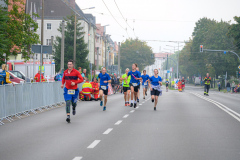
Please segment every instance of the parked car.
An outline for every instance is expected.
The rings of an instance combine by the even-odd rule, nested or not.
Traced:
[[[14,73],[9,72],[10,76],[10,81],[13,83],[24,83],[25,81],[23,79],[19,78],[13,74]]]
[[[13,70],[14,71],[8,71],[12,73],[19,78],[25,80],[25,82],[31,82],[31,80],[24,75],[21,71],[17,71]]]

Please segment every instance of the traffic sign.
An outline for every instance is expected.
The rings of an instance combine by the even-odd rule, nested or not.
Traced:
[[[32,48],[31,49],[33,53],[35,53],[42,54],[40,53],[45,54],[52,54],[52,46],[44,45],[42,45],[42,53],[41,50],[41,45],[32,45]]]

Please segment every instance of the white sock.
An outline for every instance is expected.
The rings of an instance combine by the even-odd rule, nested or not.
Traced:
[[[133,103],[133,100],[131,100],[131,103]]]
[[[137,101],[133,102],[136,103],[137,103]]]

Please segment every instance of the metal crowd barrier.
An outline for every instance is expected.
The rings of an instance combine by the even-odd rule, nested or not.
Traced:
[[[30,111],[31,113],[37,114],[37,110],[41,111],[42,113],[42,109],[46,109],[51,108],[55,106],[64,102],[63,89],[59,86],[61,86],[61,82],[57,82],[53,82],[35,83],[30,83],[16,84],[14,87],[12,84],[4,85],[0,85],[0,125],[4,124],[2,121],[4,120],[13,121],[12,117],[14,116],[19,118],[20,119],[22,114],[29,116]],[[81,88],[82,84],[79,84],[79,91]]]

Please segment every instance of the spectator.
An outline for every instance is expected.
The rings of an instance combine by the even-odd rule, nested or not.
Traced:
[[[219,92],[221,89],[221,83],[219,82],[217,84]]]
[[[36,74],[34,78],[35,80],[35,82],[40,82],[40,69],[37,74]],[[41,75],[41,79],[43,83],[45,80],[43,76],[43,72]]]
[[[231,85],[232,89],[232,93],[233,93],[236,86],[234,80]]]
[[[54,78],[55,81],[62,81],[63,73],[64,72],[63,69],[59,71],[59,72]]]
[[[86,77],[87,79],[86,75],[86,71],[88,70],[84,69],[83,68],[83,72],[81,74],[84,80],[86,81]]]
[[[10,80],[10,75],[7,71],[7,66],[8,65],[4,64],[2,66],[2,71],[0,73],[0,85],[9,84],[7,83],[12,83],[14,87],[14,82],[13,84]]]
[[[230,83],[231,82],[227,81],[227,86],[226,84],[227,90],[227,92],[230,92],[231,88]]]
[[[82,72],[82,68],[80,67],[78,67],[78,70],[81,75]]]

